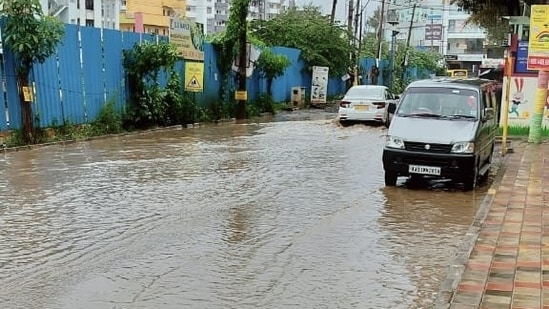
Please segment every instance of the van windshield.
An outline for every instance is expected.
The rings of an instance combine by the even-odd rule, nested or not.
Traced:
[[[403,117],[424,117],[449,119],[472,120],[477,119],[479,113],[478,94],[476,91],[467,89],[443,88],[439,87],[416,87],[407,89],[400,103],[396,115]]]

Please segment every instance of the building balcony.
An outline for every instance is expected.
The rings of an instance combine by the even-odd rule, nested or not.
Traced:
[[[229,8],[229,4],[227,3],[215,3],[214,5],[214,9],[217,10],[228,10]]]
[[[452,49],[448,49],[446,53],[448,54],[455,55],[474,54],[484,54],[484,49],[462,49],[454,48]]]

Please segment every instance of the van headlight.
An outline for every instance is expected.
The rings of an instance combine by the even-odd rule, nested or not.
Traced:
[[[402,138],[394,136],[388,135],[387,134],[386,141],[386,147],[390,148],[403,149],[405,148],[404,141]]]
[[[470,153],[474,153],[474,146],[475,146],[473,142],[458,142],[453,144],[451,152],[454,153],[465,153],[469,154]]]

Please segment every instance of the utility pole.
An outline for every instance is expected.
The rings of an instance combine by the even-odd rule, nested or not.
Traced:
[[[433,26],[434,22],[433,9],[430,10],[431,14],[430,18],[431,20],[431,46],[430,48],[432,52],[434,45],[433,47],[434,34],[434,30]]]
[[[243,0],[241,5],[239,2],[240,9],[238,17],[241,25],[239,31],[238,39],[239,47],[239,72],[238,86],[236,94],[236,98],[238,102],[236,110],[236,120],[239,121],[245,120],[247,116],[246,113],[247,91],[246,88],[247,79],[246,74],[248,62],[247,56],[247,35],[246,20],[248,13],[250,0]]]
[[[353,61],[354,71],[354,79],[353,84],[355,85],[359,85],[358,59],[359,61],[358,46],[356,46],[358,35],[359,22],[359,18],[360,0],[357,0],[355,18],[353,42],[354,42],[354,57]]]
[[[415,16],[416,6],[417,8],[417,3],[414,3],[413,7],[412,12],[411,18],[407,35],[406,46],[405,51],[405,55],[402,66],[403,68],[402,72],[401,81],[404,82],[406,71],[405,67],[406,68],[408,64],[409,51],[411,40],[411,35],[412,33]]]
[[[348,15],[348,16],[347,26],[348,30],[350,36],[353,32],[353,20],[354,4],[354,0],[349,0]]]
[[[377,45],[377,53],[376,51],[377,59],[375,60],[379,61],[381,58],[381,53],[382,49],[381,49],[383,38],[383,28],[384,20],[385,8],[385,4],[386,0],[382,0],[380,13],[378,29],[377,36],[378,40]],[[377,66],[380,63],[376,63]]]
[[[337,0],[333,0],[332,3],[332,7],[330,20],[332,24],[334,23],[336,11],[337,4]]]
[[[354,0],[349,0],[347,28],[348,28],[348,34],[350,38],[350,43],[354,46],[353,28],[354,7]],[[355,68],[353,68],[353,75],[355,75],[351,81],[351,85],[356,85],[356,72]],[[352,62],[354,67],[354,58],[356,53],[353,49],[349,56],[351,61]]]

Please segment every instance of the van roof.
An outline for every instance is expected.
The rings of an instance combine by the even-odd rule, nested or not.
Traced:
[[[452,77],[454,78],[440,77],[442,78],[428,79],[420,80],[411,82],[407,87],[448,87],[451,83],[452,87],[463,88],[477,88],[487,84],[497,84],[497,82],[488,79],[476,78],[460,78]]]

